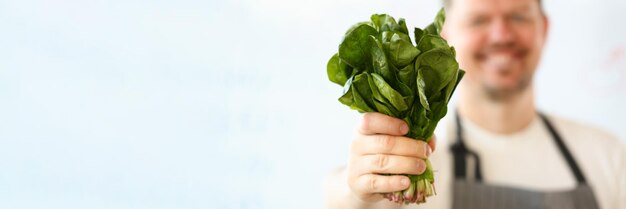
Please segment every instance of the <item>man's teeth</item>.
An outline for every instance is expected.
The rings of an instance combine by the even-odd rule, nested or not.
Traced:
[[[491,55],[490,58],[492,63],[498,65],[503,65],[510,64],[512,60],[511,56],[507,55]]]

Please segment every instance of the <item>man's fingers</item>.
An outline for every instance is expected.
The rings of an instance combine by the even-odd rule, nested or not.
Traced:
[[[398,136],[405,135],[409,129],[407,125],[403,120],[396,118],[381,113],[371,112],[364,114],[359,128],[359,132],[364,135],[379,134],[395,135]]]
[[[431,151],[432,152],[434,152],[436,147],[436,136],[433,134],[431,138],[428,143],[429,147],[430,145]]]
[[[385,135],[372,135],[366,137],[358,138],[352,142],[352,149],[354,154],[362,155],[373,154],[371,155],[380,154],[399,155],[404,156],[422,158],[426,158],[430,155],[431,149],[426,142],[412,139],[406,137]]]
[[[392,155],[379,154],[375,155],[367,155],[358,159],[362,162],[355,162],[355,168],[358,173],[390,174],[408,174],[419,175],[423,173],[426,169],[426,164],[424,160],[419,158]]]
[[[399,191],[406,189],[409,186],[410,180],[407,176],[396,175],[392,176],[385,176],[373,174],[359,176],[352,187],[358,194],[364,194],[383,193]]]

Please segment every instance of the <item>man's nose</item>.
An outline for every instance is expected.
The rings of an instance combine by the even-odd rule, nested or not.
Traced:
[[[492,24],[489,31],[490,42],[500,43],[507,43],[512,41],[514,37],[514,33],[513,29],[508,21],[507,22],[504,18],[500,18],[493,22],[492,23]]]

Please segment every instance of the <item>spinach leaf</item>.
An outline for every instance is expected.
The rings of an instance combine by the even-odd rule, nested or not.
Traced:
[[[415,62],[415,67],[419,73],[421,73],[424,84],[424,90],[427,95],[432,95],[444,88],[446,86],[456,77],[458,69],[458,64],[455,59],[447,49],[443,48],[435,48],[422,54]],[[454,83],[456,83],[455,79]]]
[[[399,31],[401,33],[406,34],[410,33],[408,31],[407,25],[406,27],[406,22],[404,18],[400,18],[398,22],[398,24],[399,28],[395,31]],[[410,42],[410,38],[408,41]]]
[[[443,28],[443,27],[445,20],[445,11],[444,9],[440,9],[436,16],[434,21],[433,23],[436,29],[437,34],[440,34]]]
[[[371,22],[375,25],[377,30],[382,32],[383,31],[395,31],[399,29],[399,27],[394,18],[386,14],[376,14],[371,16]]]
[[[445,40],[441,37],[437,35],[428,34],[424,34],[421,38],[419,43],[418,44],[417,48],[422,51],[424,52],[430,50],[438,48],[450,48],[446,40]]]
[[[340,59],[339,60],[338,54],[334,54],[328,62],[327,65],[327,73],[329,80],[333,82],[342,86],[345,85],[346,82],[351,75],[353,70],[353,69]]]
[[[365,69],[370,62],[369,53],[371,46],[371,42],[368,41],[372,35],[377,35],[378,33],[374,28],[367,24],[360,24],[355,28],[347,34],[342,42],[339,46],[339,50],[338,55],[341,60],[349,65],[354,68]]]
[[[389,101],[393,107],[400,111],[404,111],[404,110],[408,109],[408,105],[406,104],[402,95],[391,87],[380,75],[376,74],[370,74],[373,78],[374,83],[378,89],[381,95]]]
[[[425,33],[422,29],[416,27],[415,29],[414,27],[414,36],[416,45],[418,45],[421,40],[421,39]]]
[[[409,40],[403,39],[397,32],[391,36],[387,51],[391,61],[394,65],[399,67],[403,67],[413,62],[413,61],[420,52]]]

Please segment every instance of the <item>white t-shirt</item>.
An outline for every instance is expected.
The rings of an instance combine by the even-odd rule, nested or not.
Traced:
[[[528,127],[519,132],[506,135],[494,134],[485,130],[468,120],[462,119],[465,145],[480,156],[483,182],[489,184],[514,187],[540,191],[558,191],[572,189],[577,185],[575,177],[541,119],[537,116]],[[594,192],[600,208],[605,209],[626,209],[626,146],[618,138],[599,129],[554,116],[548,115],[549,120],[560,135],[576,161]],[[449,147],[456,139],[456,127],[454,121],[454,113],[450,112],[439,124],[435,133],[437,137],[437,149],[430,158],[435,172],[435,183],[437,195],[428,198],[427,203],[416,206],[418,208],[443,209],[452,208],[452,182],[454,175],[452,154]],[[404,208],[416,208],[414,204]]]

